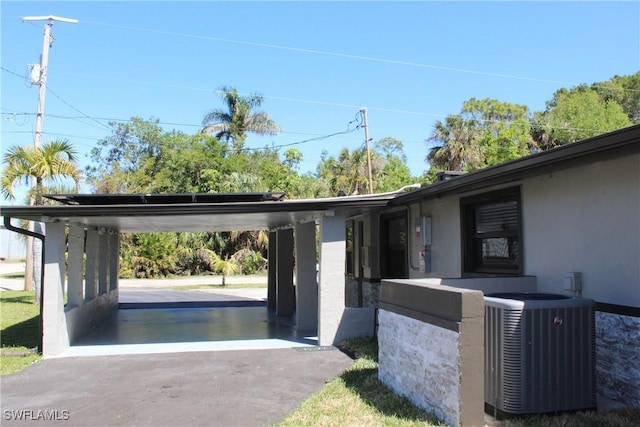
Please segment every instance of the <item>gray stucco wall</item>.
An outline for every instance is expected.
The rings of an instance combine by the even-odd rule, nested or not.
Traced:
[[[568,272],[574,271],[582,273],[583,296],[600,302],[630,306],[640,307],[640,155],[635,155],[613,160],[597,162],[543,175],[523,182],[522,189],[525,273],[538,277],[538,287],[541,292],[560,292],[564,291],[563,276]]]
[[[598,313],[596,325],[598,380],[599,392],[621,402],[638,405],[640,391],[639,318],[636,314],[640,308],[640,185],[640,153],[616,157],[602,157],[596,161],[560,168],[550,166],[537,176],[515,180],[511,183],[457,195],[446,196],[410,205],[410,231],[415,227],[415,220],[421,216],[430,216],[432,221],[431,271],[424,273],[418,270],[418,250],[423,249],[413,231],[409,233],[411,265],[410,277],[437,280],[448,278],[441,283],[456,286],[465,286],[475,282],[456,279],[462,277],[461,262],[460,198],[513,186],[521,186],[523,241],[523,270],[525,276],[536,277],[535,291],[551,293],[570,294],[564,282],[564,276],[570,272],[580,272],[582,276],[582,296],[602,303],[631,308],[633,315]],[[475,288],[486,292],[496,287],[483,285]]]
[[[410,209],[412,222],[421,216],[432,216],[431,272],[423,273],[414,268],[410,270],[410,278],[461,278],[460,198],[508,187],[521,185],[524,276],[536,276],[539,292],[565,293],[564,277],[567,272],[582,272],[583,296],[604,303],[640,307],[640,173],[640,154],[591,163],[557,171],[551,170],[542,175],[459,195],[446,196],[412,205]],[[418,250],[423,248],[414,233],[409,232],[411,265],[418,267]],[[409,224],[411,231],[415,224]]]

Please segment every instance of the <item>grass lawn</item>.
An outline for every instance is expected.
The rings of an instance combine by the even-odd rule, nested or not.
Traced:
[[[297,409],[286,417],[277,427],[302,426],[394,426],[402,427],[421,426],[444,426],[434,416],[416,407],[407,400],[396,395],[378,380],[377,343],[372,339],[356,339],[343,342],[343,348],[356,355],[357,359],[351,367],[338,377],[326,384],[324,388],[309,398]],[[616,427],[636,425],[640,417],[640,408],[626,408],[601,412],[584,412],[551,416],[534,416],[504,421],[492,425],[500,425],[506,427],[581,427],[585,426]]]
[[[343,348],[356,355],[357,359],[351,367],[338,377],[327,383],[325,387],[306,401],[295,411],[289,414],[277,427],[303,426],[444,426],[434,416],[416,407],[405,398],[399,397],[378,380],[377,343],[372,339],[355,339],[343,342]]]
[[[38,347],[39,322],[39,306],[34,303],[34,292],[16,291],[1,291],[0,296],[0,325],[1,329],[0,340],[1,351],[0,356],[0,375],[4,375],[18,371],[41,359],[41,355],[35,354],[31,350]]]

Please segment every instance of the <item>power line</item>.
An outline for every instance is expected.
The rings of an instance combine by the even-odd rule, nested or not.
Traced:
[[[108,129],[106,130],[111,130],[108,126],[94,119],[85,113],[81,111],[63,99],[47,86],[47,90],[54,96],[69,107],[75,111],[81,114],[86,118],[90,119],[97,123],[102,127]]]
[[[273,149],[277,149],[285,147],[293,146],[315,141],[324,140],[330,138],[334,136],[348,134],[353,132],[357,130],[362,126],[362,122],[359,118],[358,114],[356,114],[356,118],[347,124],[347,130],[341,132],[337,132],[330,134],[321,136],[292,143],[276,145],[269,148]],[[240,150],[253,151],[258,151],[262,149],[244,148]],[[357,126],[351,129],[351,124],[358,122]]]
[[[574,84],[568,82],[524,76],[490,72],[429,64],[380,58],[320,50],[294,47],[247,41],[228,39],[201,35],[145,28],[128,26],[90,21],[83,21],[83,23],[129,30],[197,39],[267,48],[328,56],[330,56],[376,62],[447,71],[480,75],[502,78],[558,84]]]
[[[91,76],[93,80],[94,78],[125,82],[129,83],[144,84],[152,86],[173,88],[180,89],[185,89],[198,91],[211,92],[210,88],[176,85],[157,83],[153,83],[146,81],[138,81],[126,79],[118,79],[106,76],[98,76],[86,73],[64,72],[55,72],[59,74],[78,75],[82,75]],[[303,103],[319,105],[333,106],[346,108],[357,109],[362,105],[349,104],[315,100],[300,98],[286,97],[266,95],[260,95],[265,99]],[[446,117],[448,114],[438,113],[432,113],[406,110],[377,107],[368,107],[369,110],[395,113],[417,115],[431,117]],[[2,69],[22,78],[23,77],[2,67]],[[244,96],[249,94],[243,93],[238,94]]]
[[[309,142],[326,139],[334,136],[345,135],[357,130],[362,127],[361,118],[357,119],[360,114],[356,113],[356,118],[347,124],[349,126],[355,122],[360,122],[355,128],[344,131],[327,134],[316,134],[304,132],[286,131],[279,132],[280,134],[301,135],[316,135],[315,137],[295,142],[272,146],[271,148],[278,148],[303,144]],[[72,120],[86,118],[96,121],[100,120],[118,123],[132,123],[134,119],[127,119],[85,116],[70,116],[54,114],[48,114],[47,117],[68,120]],[[159,121],[154,123],[161,125],[179,126],[201,128],[202,124],[167,122]],[[558,130],[581,131],[606,132],[600,129],[592,129],[564,126],[562,127],[553,127]],[[34,116],[36,113],[22,112],[1,108],[12,112],[2,112],[1,115],[22,116]],[[483,123],[503,124],[508,122],[503,120],[489,119],[472,119],[475,121]],[[422,140],[398,139],[404,143],[410,142],[425,143],[428,138]],[[445,117],[458,117],[465,119],[464,114],[450,114]],[[264,148],[242,148],[242,150],[251,150],[258,151]],[[26,131],[3,131],[3,133],[23,133]],[[111,131],[112,129],[103,123],[97,122],[107,129]],[[85,137],[80,138],[99,140],[101,139]]]
[[[8,73],[18,77],[22,79],[26,78],[25,77],[24,75],[21,75],[17,73],[7,69],[7,68],[0,66],[0,69]]]
[[[286,97],[266,95],[261,94],[262,98],[275,100],[331,106],[356,109],[361,107],[361,105],[349,104],[315,100],[300,98]],[[428,117],[444,118],[450,116],[456,116],[456,114],[435,113],[419,111],[414,111],[408,110],[369,106],[367,110],[375,111],[408,115],[414,115]],[[210,92],[211,88],[206,88],[189,86],[155,83],[151,83],[147,81],[137,81],[125,79],[117,79],[105,76],[99,76],[91,75],[94,78],[101,78],[116,81],[122,81],[130,83],[145,84],[153,86],[192,90]],[[165,122],[164,124],[184,126],[192,126],[201,127],[201,125],[174,123]],[[78,73],[62,72],[62,74],[81,75],[90,75],[85,73]],[[2,69],[20,77],[19,75],[2,67]],[[106,119],[104,120],[127,121],[120,119]],[[621,89],[627,91],[640,91],[633,89]],[[243,96],[250,95],[245,93],[238,93]]]
[[[576,85],[576,83],[535,77],[492,72],[431,64],[421,63],[410,61],[406,61],[336,52],[314,49],[294,47],[257,42],[242,40],[238,40],[194,34],[138,27],[84,20],[83,23],[87,24],[121,29],[180,37],[206,40],[218,42],[252,46],[297,52],[353,59],[392,64],[431,69],[488,76],[501,78],[559,84],[568,85]],[[636,89],[624,89],[625,91],[636,92],[640,91]]]
[[[360,124],[353,128],[349,127],[357,120],[353,120],[347,124],[347,130],[319,136],[299,141],[259,148],[249,148],[249,147],[240,149],[240,151],[264,151],[299,145],[311,142],[318,141],[341,135],[345,135],[354,132],[360,128]],[[86,139],[94,141],[99,141],[103,138],[86,137],[73,135],[49,132],[43,132],[43,134],[55,136],[61,136],[71,138],[77,138]],[[33,133],[29,131],[2,131],[2,133],[10,134]],[[48,117],[71,119],[71,117],[58,116],[50,114]],[[20,113],[24,115],[34,115],[34,113]],[[132,122],[132,120],[121,120],[121,122]],[[295,132],[281,132],[285,133],[298,134]],[[201,127],[200,125],[187,125],[190,126],[196,126]],[[1,113],[5,115],[10,113]],[[119,121],[114,119],[113,121]]]

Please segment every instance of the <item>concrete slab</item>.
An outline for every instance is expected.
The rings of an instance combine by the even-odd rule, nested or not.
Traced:
[[[315,347],[311,349],[291,349],[175,353],[96,357],[74,357],[43,360],[21,372],[3,377],[1,393],[2,427],[16,426],[47,425],[42,417],[57,417],[57,423],[72,426],[265,426],[279,421],[308,397],[351,365],[353,360],[338,350]]]
[[[75,342],[58,357],[93,356],[132,354],[170,353],[201,351],[222,351],[303,347],[317,346],[317,331],[297,331],[294,316],[276,316],[274,311],[266,307],[266,289],[236,289],[230,294],[222,290],[215,292],[182,291],[169,289],[136,289],[126,288],[120,290],[120,310],[92,331]]]

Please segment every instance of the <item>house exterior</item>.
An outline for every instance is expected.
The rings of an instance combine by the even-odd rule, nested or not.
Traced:
[[[640,258],[640,126],[635,126],[468,174],[442,175],[440,181],[419,190],[397,196],[379,213],[347,218],[347,247],[353,251],[347,253],[347,302],[356,306],[376,303],[380,279],[413,279],[424,283],[479,290],[485,293],[506,292],[537,292],[575,295],[596,300],[596,323],[597,381],[599,394],[640,407]]]
[[[317,330],[319,345],[334,345],[347,336],[375,335],[382,281],[397,278],[427,285],[435,294],[445,287],[484,292],[540,292],[578,295],[596,301],[596,339],[598,386],[600,394],[631,405],[640,406],[640,182],[640,126],[635,126],[467,174],[442,174],[440,182],[414,191],[316,200],[257,200],[210,195],[145,195],[90,195],[66,198],[67,206],[2,206],[6,226],[13,218],[43,222],[46,231],[43,303],[43,350],[46,356],[59,354],[89,327],[95,325],[118,308],[118,235],[128,232],[270,230],[269,265],[269,307],[286,316],[295,312],[298,325]],[[477,293],[459,292],[475,301]],[[67,291],[69,303],[65,306],[63,291]]]

